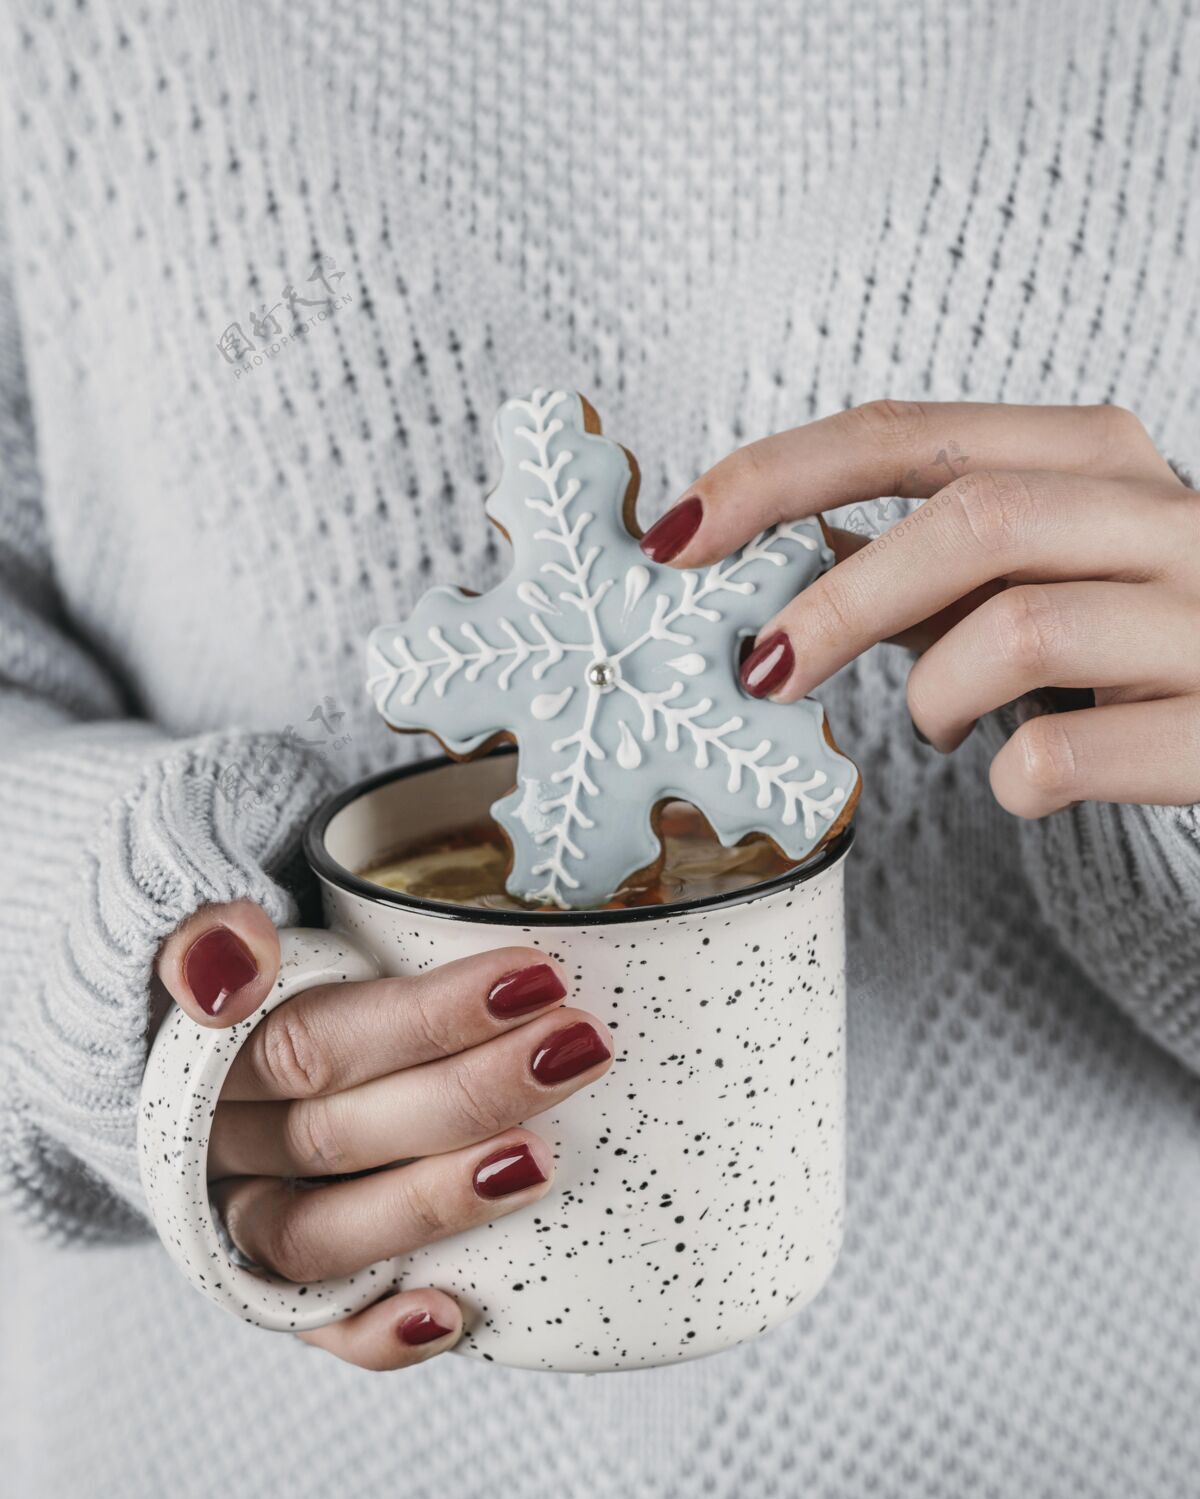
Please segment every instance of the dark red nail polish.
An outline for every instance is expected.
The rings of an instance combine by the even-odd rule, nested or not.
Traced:
[[[555,1032],[534,1055],[531,1062],[532,1072],[539,1082],[548,1085],[556,1085],[576,1076],[610,1057],[612,1052],[595,1027],[586,1021],[581,1021]]]
[[[490,991],[487,1000],[487,1007],[494,1016],[505,1019],[525,1014],[565,997],[566,989],[555,970],[549,964],[538,964],[511,973],[501,978]]]
[[[188,988],[201,1008],[210,1016],[219,1014],[229,996],[258,976],[258,968],[250,951],[232,931],[224,927],[216,927],[205,933],[189,947],[183,962],[183,976]]]
[[[783,685],[792,674],[795,663],[794,653],[788,638],[783,632],[777,632],[754,648],[741,667],[741,680],[746,691],[756,698],[765,697]]]
[[[548,1180],[526,1144],[521,1144],[505,1148],[487,1157],[475,1169],[473,1183],[476,1193],[487,1200],[496,1199],[534,1186]]]
[[[640,547],[653,561],[667,563],[680,553],[698,530],[702,518],[703,508],[700,498],[692,496],[677,503],[651,527],[641,539]]]
[[[443,1326],[435,1320],[429,1312],[423,1311],[412,1315],[401,1322],[397,1330],[400,1340],[410,1346],[419,1346],[436,1340],[448,1334],[453,1330]]]

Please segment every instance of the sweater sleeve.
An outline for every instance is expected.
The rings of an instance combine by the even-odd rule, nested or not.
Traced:
[[[178,740],[130,714],[119,680],[72,630],[56,588],[42,502],[34,436],[0,219],[0,1198],[20,1219],[61,1240],[111,1242],[146,1232],[135,1153],[136,1109],[149,1032],[153,959],[160,944],[182,919],[204,904],[248,897],[281,923],[295,918],[287,881],[307,814],[326,794],[332,778],[320,758],[269,735],[231,731]]]
[[[1081,970],[1151,1037],[1193,1071],[1200,1072],[1200,805],[1177,807],[1085,802],[1043,819],[1018,823],[1022,863],[1050,929]],[[981,726],[994,753],[1036,705],[1020,702],[991,715]]]

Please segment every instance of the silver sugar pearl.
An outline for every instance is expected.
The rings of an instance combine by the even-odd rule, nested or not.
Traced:
[[[586,675],[588,683],[592,686],[604,690],[611,688],[615,683],[616,677],[616,669],[611,663],[605,660],[596,660],[589,665]]]

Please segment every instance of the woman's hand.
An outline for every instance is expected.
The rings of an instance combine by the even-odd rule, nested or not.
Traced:
[[[209,1178],[231,1239],[248,1258],[293,1281],[338,1277],[527,1206],[546,1194],[554,1172],[550,1146],[518,1121],[537,1115],[603,1075],[612,1060],[607,1028],[599,1018],[562,1005],[567,988],[558,965],[537,950],[511,947],[447,964],[421,975],[310,989],[278,1007],[254,1030],[233,1064],[215,1114],[209,1152]],[[243,902],[200,911],[163,946],[157,974],[184,1009],[203,1025],[227,1025],[251,1015],[274,984],[279,952],[275,930],[259,907]],[[396,1369],[445,1351],[459,1338],[463,1322],[454,1300],[440,1290],[406,1289],[337,1324],[301,1336],[307,1341],[367,1369]],[[307,1189],[312,1180],[372,1170],[373,1174]]]
[[[979,717],[1035,688],[1093,688],[1096,706],[1032,719],[1022,725],[992,761],[991,786],[1000,805],[1022,817],[1040,817],[1080,800],[1177,804],[1200,801],[1200,497],[1177,478],[1134,415],[1117,407],[1066,408],[880,401],[753,443],[719,462],[644,536],[642,546],[652,558],[686,569],[714,563],[770,525],[878,496],[929,497],[913,515],[873,541],[833,532],[839,563],[763,627],[742,671],[747,691],[783,702],[798,699],[875,642],[893,638],[923,651],[908,680],[908,706],[920,734],[942,752],[957,748]]]

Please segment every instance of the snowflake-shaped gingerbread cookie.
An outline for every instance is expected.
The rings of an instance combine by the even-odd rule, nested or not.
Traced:
[[[820,705],[809,698],[787,707],[751,698],[741,689],[737,663],[742,643],[833,560],[817,521],[791,522],[766,531],[728,559],[704,570],[682,571],[652,563],[629,529],[637,475],[627,451],[601,434],[595,414],[579,394],[540,390],[500,408],[495,427],[504,470],[485,507],[514,547],[513,569],[501,584],[481,597],[443,586],[426,593],[406,623],[379,627],[369,636],[370,690],[381,715],[396,730],[429,730],[457,757],[471,756],[507,735],[518,745],[517,786],[491,809],[513,846],[508,893],[529,902],[567,907],[600,906],[635,873],[653,865],[662,855],[654,815],[666,800],[681,799],[701,809],[725,845],[766,835],[791,859],[803,860],[847,820],[858,793],[858,770],[832,745]]]

